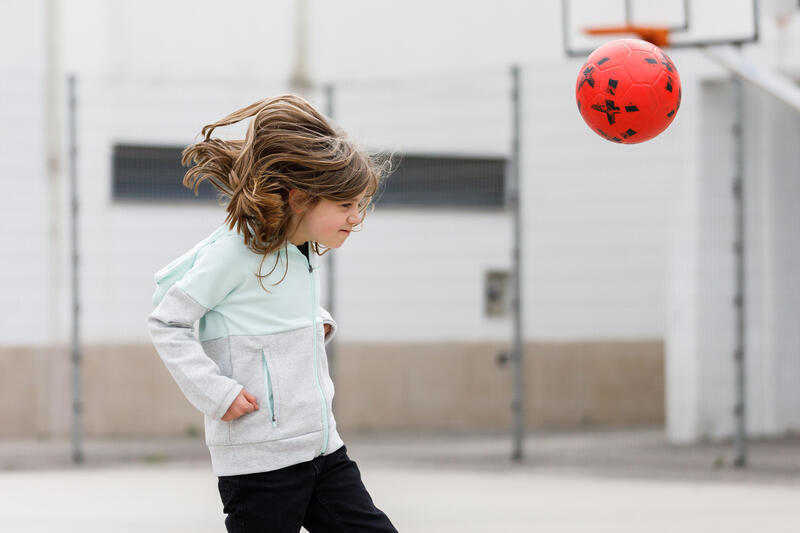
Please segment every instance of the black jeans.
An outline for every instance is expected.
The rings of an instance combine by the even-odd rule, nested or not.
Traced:
[[[219,477],[218,487],[226,516],[225,522],[228,533],[298,533],[302,525],[311,533],[338,532],[397,532],[385,514],[376,507],[362,482],[360,472],[355,462],[347,456],[346,447],[343,446],[332,454],[315,458],[311,461],[268,472]]]

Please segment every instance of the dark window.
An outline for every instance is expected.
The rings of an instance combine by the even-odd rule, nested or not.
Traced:
[[[396,156],[393,161],[393,170],[379,199],[380,205],[413,206],[440,206],[495,207],[500,208],[504,206],[506,160],[501,158],[455,157],[407,155]]]
[[[186,168],[181,166],[182,147],[174,147],[130,145],[119,144],[113,146],[112,165],[113,170],[112,195],[114,199],[129,200],[191,200],[203,199],[216,202],[217,192],[208,182],[200,183],[197,198],[191,189],[183,186],[182,181]]]
[[[384,206],[457,207],[483,207],[500,208],[504,207],[506,160],[501,158],[455,157],[410,155],[394,155],[392,172],[376,198],[376,204]],[[197,198],[191,190],[183,186],[182,181],[186,169],[180,165],[182,147],[164,147],[118,144],[113,147],[113,198],[119,200],[145,200],[196,201],[200,199],[216,201],[218,193],[207,181],[200,184]]]

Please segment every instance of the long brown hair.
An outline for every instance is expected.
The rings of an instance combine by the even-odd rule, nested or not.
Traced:
[[[306,207],[312,207],[322,198],[334,201],[351,200],[364,192],[365,196],[359,208],[363,220],[388,166],[388,158],[382,162],[366,153],[305,100],[295,95],[288,94],[258,101],[202,128],[203,140],[189,146],[183,151],[182,162],[184,166],[192,165],[183,177],[183,184],[196,192],[200,182],[209,181],[226,201],[227,216],[225,222],[243,236],[245,244],[254,252],[263,255],[259,269],[259,279],[264,260],[269,254],[288,244],[292,214],[289,204],[289,191],[294,188],[306,193]],[[223,140],[211,137],[216,128],[233,124],[252,117],[244,140]],[[311,248],[320,256],[320,243],[312,242]]]

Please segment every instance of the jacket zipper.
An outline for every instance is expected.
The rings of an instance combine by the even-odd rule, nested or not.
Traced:
[[[306,260],[308,265],[311,297],[311,309],[312,331],[314,362],[314,371],[317,388],[320,394],[323,429],[323,440],[320,455],[324,455],[327,450],[329,437],[329,429],[328,422],[327,403],[321,383],[319,374],[318,363],[317,336],[316,332],[317,320],[316,313],[317,307],[315,285],[314,270],[310,263],[310,258],[301,253]],[[308,254],[312,253],[310,245]]]
[[[265,382],[267,387],[269,416],[270,416],[273,427],[277,427],[277,419],[274,407],[275,407],[272,383],[271,377],[265,351],[262,348],[262,363]]]

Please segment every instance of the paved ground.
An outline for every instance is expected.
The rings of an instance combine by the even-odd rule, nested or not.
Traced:
[[[664,442],[661,430],[638,430],[534,433],[526,441],[526,459],[519,465],[509,461],[510,442],[507,435],[345,435],[350,455],[360,464],[365,481],[379,507],[386,511],[401,532],[496,532],[500,531],[607,532],[800,532],[800,437],[750,442],[750,466],[744,470],[731,468],[732,447],[726,444],[675,447]],[[222,509],[203,443],[196,440],[158,440],[154,441],[86,442],[86,463],[78,468],[70,464],[69,442],[0,441],[0,532],[27,533],[50,531],[101,532],[224,532]]]

